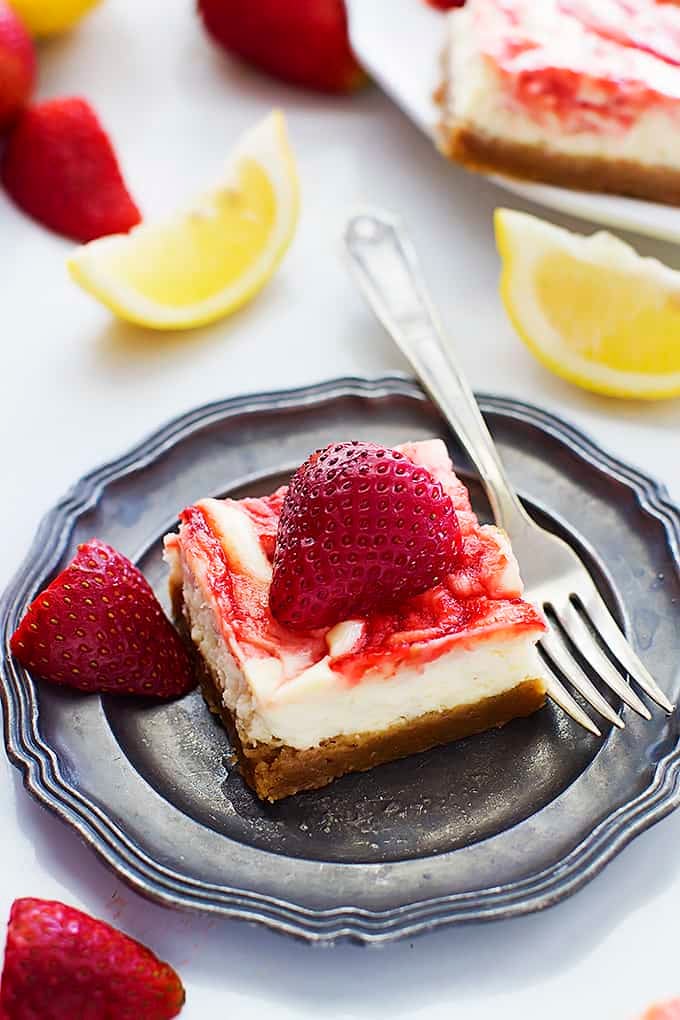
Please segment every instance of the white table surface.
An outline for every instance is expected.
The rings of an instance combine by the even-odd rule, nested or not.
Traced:
[[[507,324],[497,294],[498,267],[490,214],[508,195],[444,162],[376,90],[338,101],[286,89],[222,59],[204,37],[189,0],[108,0],[76,33],[40,48],[40,95],[83,94],[95,105],[116,142],[130,186],[147,215],[162,214],[216,175],[235,136],[275,104],[286,108],[303,187],[303,214],[297,238],[278,275],[258,300],[232,319],[191,334],[162,336],[119,324],[67,280],[63,262],[70,245],[24,218],[0,195],[0,422],[4,540],[0,549],[0,585],[4,586],[23,554],[41,515],[82,472],[120,453],[165,420],[191,406],[230,394],[295,385],[347,373],[374,374],[406,367],[354,292],[339,257],[338,235],[345,213],[358,201],[380,202],[402,213],[414,233],[435,295],[474,387],[536,401],[582,426],[604,445],[659,476],[680,499],[680,401],[649,406],[598,399],[562,383],[536,365]],[[677,945],[680,898],[680,815],[672,816],[636,841],[583,892],[544,914],[506,923],[442,932],[375,951],[348,946],[323,951],[244,925],[176,913],[150,904],[116,880],[70,831],[26,797],[17,774],[4,759],[0,760],[0,918],[17,895],[55,896],[114,922],[178,966],[187,986],[186,1020],[234,1016],[249,1020],[274,1009],[277,1020],[292,1018],[518,1018],[632,1018],[648,1001],[680,992]],[[639,248],[680,266],[680,252],[652,241],[638,241]]]

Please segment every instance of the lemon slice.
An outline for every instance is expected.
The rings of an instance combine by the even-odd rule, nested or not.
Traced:
[[[660,399],[680,394],[680,274],[655,259],[641,257],[631,247],[607,232],[599,232],[590,237],[580,236],[530,215],[500,208],[495,213],[496,240],[502,261],[501,295],[512,324],[531,352],[550,370],[581,387],[611,396],[650,399]]]
[[[76,24],[99,0],[10,0],[10,6],[16,10],[26,25],[30,33],[37,36],[48,36],[67,30]]]
[[[165,223],[140,225],[127,234],[101,238],[77,249],[68,262],[69,271],[76,282],[123,319],[155,329],[178,329],[204,325],[230,313],[257,293],[273,273],[293,237],[298,215],[299,199],[298,178],[282,114],[275,111],[240,139],[230,158],[224,180],[188,208]]]

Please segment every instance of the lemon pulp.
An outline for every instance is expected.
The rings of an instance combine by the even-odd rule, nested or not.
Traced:
[[[654,374],[680,371],[680,299],[668,294],[657,285],[630,274],[584,264],[571,256],[556,254],[546,256],[537,267],[536,286],[538,299],[544,308],[549,322],[573,351],[591,362],[605,365],[617,371]],[[650,361],[649,351],[655,352]]]
[[[140,234],[135,242],[135,256],[132,260],[124,250],[112,260],[110,268],[129,287],[142,293],[150,300],[169,307],[189,306],[205,300],[230,285],[253,264],[266,245],[276,216],[276,201],[271,185],[262,169],[248,159],[239,168],[237,186],[224,188],[207,197],[203,205],[191,211],[181,225],[162,227]]]
[[[499,208],[495,216],[496,237],[502,261],[501,294],[507,313],[522,341],[543,364],[557,374],[585,388],[612,396],[657,399],[680,394],[680,274],[654,259],[640,257],[633,248],[605,231],[587,238],[527,214]]]

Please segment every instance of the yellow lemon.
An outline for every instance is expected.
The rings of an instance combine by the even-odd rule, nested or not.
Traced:
[[[271,276],[287,249],[295,231],[299,205],[299,185],[294,159],[287,138],[284,116],[275,111],[241,138],[231,155],[224,177],[215,187],[167,222],[138,225],[130,234],[101,238],[77,249],[67,263],[73,279],[123,319],[156,329],[175,329],[199,326],[225,316],[254,296]]]
[[[612,396],[648,399],[660,399],[680,394],[680,274],[655,259],[641,257],[626,243],[604,231],[585,238],[530,215],[501,208],[495,213],[496,240],[502,261],[501,295],[512,324],[531,352],[547,367],[560,376],[587,389]]]
[[[47,36],[67,30],[77,23],[99,0],[9,0],[10,6],[20,15],[30,32],[36,36]]]

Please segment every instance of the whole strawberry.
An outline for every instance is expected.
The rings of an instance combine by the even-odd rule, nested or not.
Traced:
[[[465,0],[425,0],[431,6],[441,10],[445,10],[463,7],[465,4]]]
[[[176,972],[144,946],[105,923],[59,902],[27,898],[16,900],[11,909],[0,992],[0,1015],[3,1010],[6,1020],[106,1020],[168,1020],[180,1014],[185,998],[184,990]]]
[[[23,210],[50,229],[80,242],[85,242],[107,235],[127,232],[140,221],[140,214],[125,185],[113,147],[95,113],[86,101],[78,98],[52,99],[24,110],[11,134],[3,157],[0,175],[8,194]]]
[[[226,49],[273,76],[298,85],[323,92],[340,93],[351,91],[364,81],[365,77],[352,52],[349,40],[347,18],[344,0],[215,0],[198,0],[198,6],[207,30]]]
[[[149,584],[139,570],[123,555],[99,540],[94,539],[80,546],[73,560],[30,605],[23,620],[11,639],[11,649],[18,660],[33,673],[56,684],[87,691],[142,695],[166,698],[184,694],[195,685],[187,653],[179,636],[167,619]]]
[[[0,0],[0,131],[8,126],[16,117],[29,98],[33,88],[36,74],[36,59],[33,43],[21,20],[7,4]]]
[[[270,599],[271,612],[279,622],[298,631],[329,626],[351,617],[385,609],[434,586],[453,570],[461,551],[461,535],[453,504],[439,482],[403,454],[371,443],[355,442],[334,444],[312,455],[294,475],[283,505],[277,535]]]

